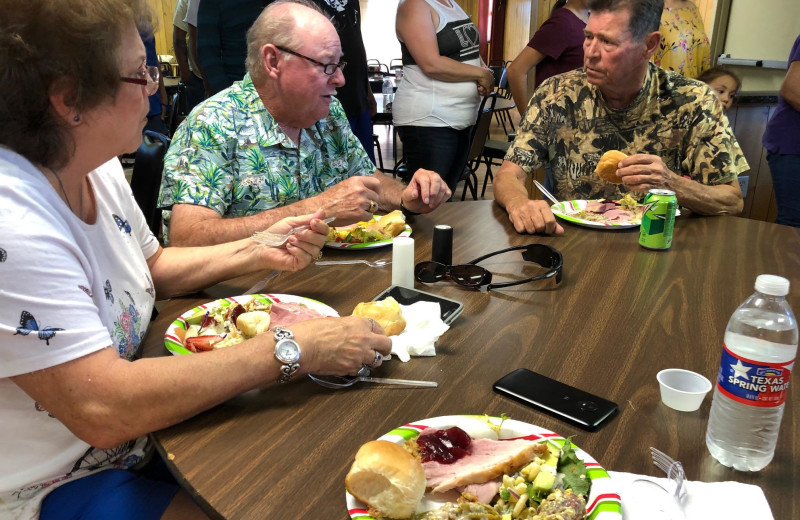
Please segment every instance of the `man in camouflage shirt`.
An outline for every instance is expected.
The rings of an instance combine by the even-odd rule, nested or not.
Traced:
[[[414,213],[428,213],[450,198],[450,189],[434,171],[417,170],[407,187],[376,170],[350,128],[343,109],[333,95],[344,83],[341,45],[335,28],[313,4],[279,1],[268,5],[248,32],[247,76],[198,106],[177,130],[167,155],[158,206],[173,210],[165,222],[170,244],[184,246],[210,245],[245,238],[287,216],[310,214],[323,207],[327,217],[336,217],[335,226],[370,219],[376,210],[402,209]]]
[[[517,136],[495,178],[495,199],[507,210],[516,230],[521,233],[562,233],[563,229],[555,220],[546,201],[528,199],[524,178],[547,163],[552,169],[556,197],[560,200],[610,198],[618,199],[625,193],[643,194],[654,187],[674,190],[680,205],[700,214],[736,214],[742,211],[743,202],[737,176],[749,168],[717,98],[705,84],[659,68],[648,61],[660,42],[659,23],[663,5],[662,0],[594,0],[589,6],[591,13],[585,32],[583,68],[550,78],[539,87],[532,98]],[[611,184],[594,174],[601,155],[612,148],[630,155],[621,161],[617,173],[624,184]]]

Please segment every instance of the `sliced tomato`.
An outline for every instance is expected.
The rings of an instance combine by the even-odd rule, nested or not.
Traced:
[[[205,351],[213,350],[213,346],[223,340],[225,336],[213,335],[206,335],[202,336],[196,336],[187,338],[184,345],[187,349],[195,353]]]

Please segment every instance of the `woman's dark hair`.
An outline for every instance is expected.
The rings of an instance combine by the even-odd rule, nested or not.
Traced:
[[[696,79],[707,84],[715,79],[725,76],[731,76],[736,82],[736,91],[738,91],[741,86],[741,80],[737,74],[730,69],[723,66],[715,66],[701,73]]]
[[[6,146],[35,163],[56,169],[67,163],[74,150],[66,122],[51,109],[50,94],[63,90],[68,93],[67,103],[79,113],[96,107],[115,97],[120,85],[120,48],[123,31],[135,23],[140,32],[147,33],[154,27],[154,18],[146,0],[1,0],[0,5],[0,145]]]
[[[647,34],[658,31],[660,27],[660,21],[664,6],[663,0],[589,0],[587,7],[591,13],[609,11],[613,12],[627,9],[630,13],[629,29],[634,39],[642,41]]]
[[[568,0],[557,0],[554,4],[551,10],[551,16],[557,10],[563,7],[567,4]]]

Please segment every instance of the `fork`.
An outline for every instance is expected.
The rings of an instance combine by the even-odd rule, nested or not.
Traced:
[[[683,468],[681,462],[677,461],[654,447],[649,447],[654,465],[666,473],[669,481],[675,486],[674,495],[675,499],[680,503],[684,500],[688,491],[685,482],[685,473]]]
[[[319,261],[314,264],[319,265],[336,265],[359,264],[365,264],[370,267],[378,268],[386,266],[391,264],[391,261],[385,260],[369,261],[361,259],[355,259],[351,260],[331,261]]]
[[[566,214],[570,214],[576,212],[573,210],[567,210],[566,206],[559,201],[539,182],[535,179],[533,179],[533,182],[543,195],[549,199],[556,206],[561,209],[562,213]]]
[[[271,247],[279,247],[286,243],[286,242],[290,236],[304,230],[309,229],[309,225],[303,225],[290,229],[288,233],[275,233],[264,231],[255,232],[250,238],[252,240]],[[326,224],[329,224],[335,220],[335,217],[330,217],[323,220]]]

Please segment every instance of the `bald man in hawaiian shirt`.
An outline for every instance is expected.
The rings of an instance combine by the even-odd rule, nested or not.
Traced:
[[[248,33],[247,76],[198,106],[177,130],[166,156],[159,205],[172,211],[165,216],[165,236],[173,246],[205,245],[245,238],[287,216],[309,214],[323,207],[327,217],[337,217],[333,225],[344,225],[371,218],[374,211],[400,209],[408,213],[428,213],[450,198],[451,192],[436,172],[419,169],[406,186],[377,170],[350,129],[346,116],[334,93],[344,83],[341,45],[335,28],[314,5],[307,2],[277,1],[267,6]]]

